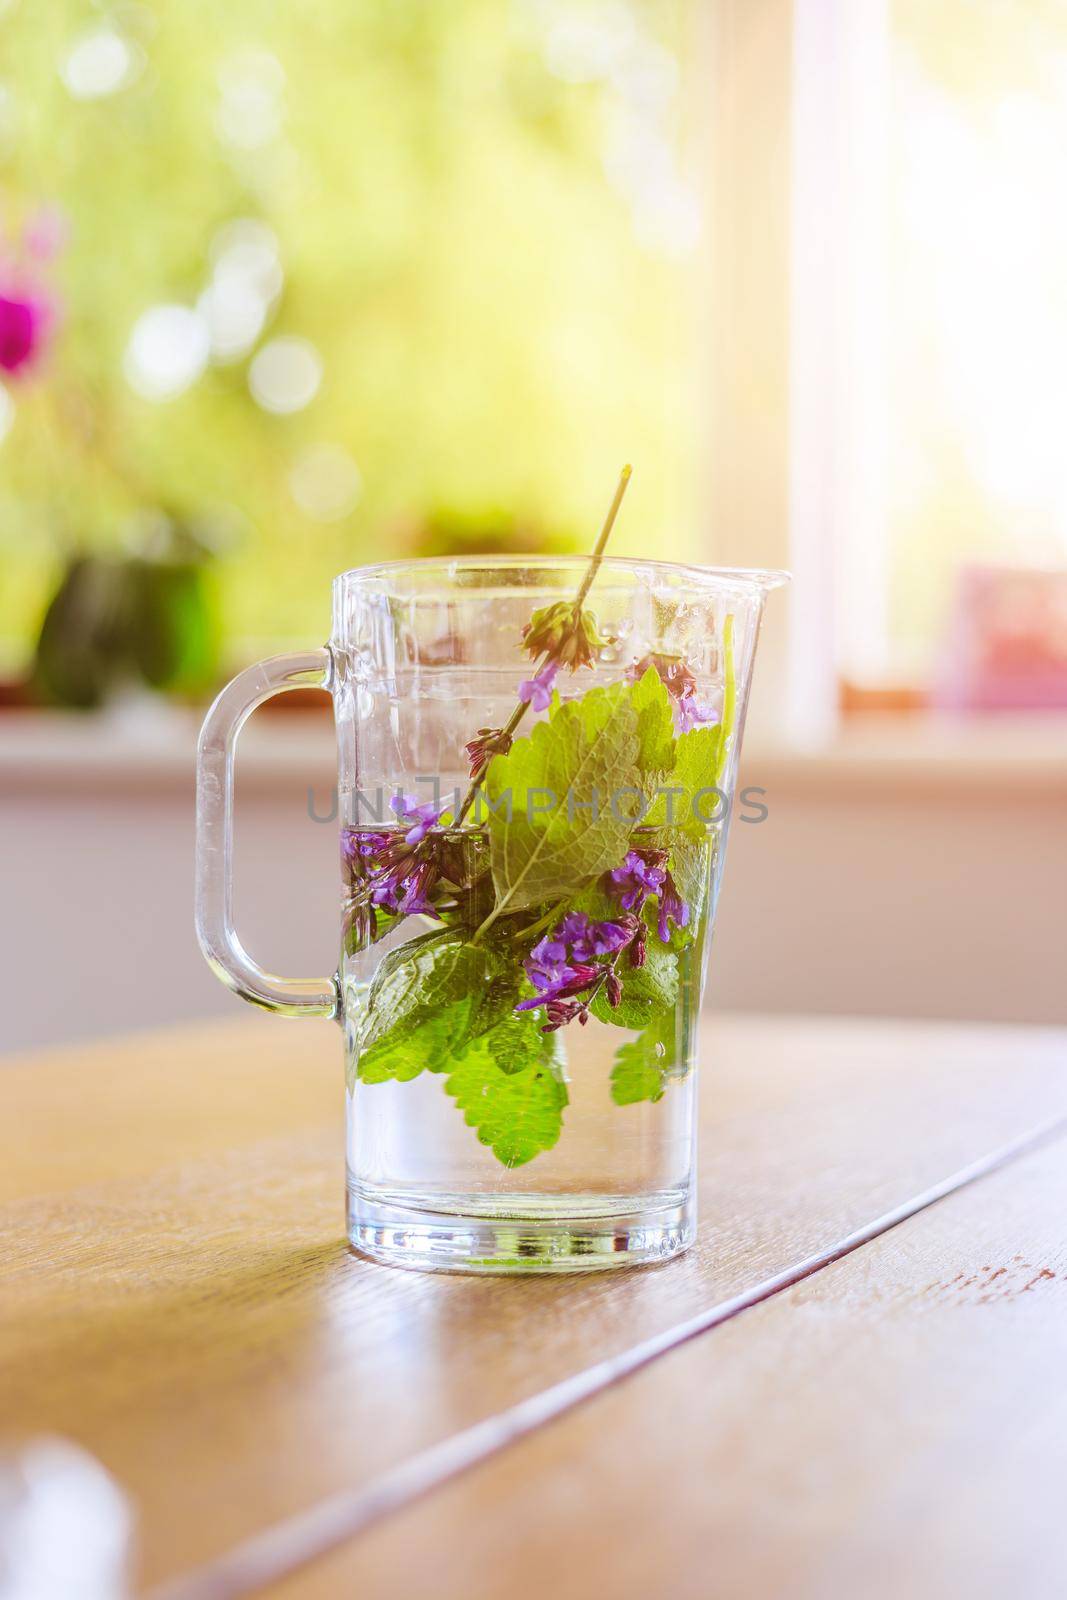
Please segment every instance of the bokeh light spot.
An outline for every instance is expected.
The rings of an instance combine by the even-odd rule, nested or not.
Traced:
[[[214,266],[211,280],[198,301],[198,309],[208,325],[213,360],[220,363],[233,361],[248,353],[259,338],[282,287],[283,279],[277,239],[270,228],[255,219],[237,218],[216,232],[209,252]]]
[[[115,28],[105,25],[87,31],[77,38],[60,63],[60,76],[69,93],[76,98],[89,100],[105,97],[128,85],[139,73],[143,64],[143,57],[139,49],[131,45]]]
[[[8,151],[15,143],[18,132],[18,111],[15,99],[10,89],[6,84],[0,83],[0,151]]]
[[[265,324],[267,305],[249,290],[247,284],[233,277],[216,276],[198,299],[197,310],[207,325],[212,358],[220,363],[234,361],[248,352],[259,337]]]
[[[264,345],[253,359],[249,371],[249,386],[254,399],[264,409],[275,414],[289,414],[302,410],[313,400],[319,389],[322,376],[322,361],[315,347],[306,340],[294,337],[279,337]]]
[[[285,72],[277,58],[268,51],[249,50],[239,52],[222,63],[217,74],[220,91],[220,99],[215,121],[216,131],[223,143],[240,150],[258,150],[274,141],[280,135],[283,119],[282,95],[285,85]]]
[[[0,383],[0,442],[2,442],[10,430],[15,418],[15,405],[6,387]]]
[[[362,493],[362,478],[355,461],[344,447],[326,443],[311,445],[300,453],[289,474],[290,491],[297,506],[308,516],[319,521],[330,522],[342,519],[355,507]]]
[[[235,218],[216,231],[211,241],[210,256],[215,273],[241,277],[265,300],[272,300],[280,291],[283,279],[278,240],[271,228],[255,218]]]
[[[186,390],[200,377],[208,361],[211,346],[208,325],[199,311],[177,304],[164,304],[149,309],[139,317],[131,332],[124,358],[124,373],[132,388],[143,398],[158,402],[174,398]]]

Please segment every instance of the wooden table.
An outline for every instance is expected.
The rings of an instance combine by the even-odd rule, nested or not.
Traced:
[[[1059,1032],[838,1021],[714,1019],[706,1025],[701,1236],[689,1256],[660,1268],[562,1279],[443,1278],[385,1269],[352,1257],[343,1239],[340,1050],[334,1030],[241,1014],[227,1025],[175,1030],[0,1064],[0,1220],[4,1233],[0,1377],[6,1425],[72,1436],[101,1459],[137,1503],[144,1589],[173,1600],[265,1593],[279,1600],[432,1594],[438,1600],[589,1596],[906,1597],[1061,1597],[1067,1585],[1062,1506],[1067,1474],[1067,1036]]]

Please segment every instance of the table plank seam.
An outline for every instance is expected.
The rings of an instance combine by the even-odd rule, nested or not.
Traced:
[[[366,1487],[340,1491],[240,1542],[217,1558],[152,1588],[145,1600],[239,1600],[292,1573],[487,1460],[686,1343],[718,1327],[817,1274],[949,1196],[1067,1134],[1067,1115],[1061,1115],[994,1149],[811,1256],[621,1352],[556,1383],[410,1457]]]

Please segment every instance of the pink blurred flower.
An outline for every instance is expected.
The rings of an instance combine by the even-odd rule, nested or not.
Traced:
[[[64,249],[69,239],[70,228],[66,213],[58,205],[44,204],[39,207],[29,219],[23,229],[22,242],[26,254],[39,262],[51,261]]]
[[[0,370],[10,375],[23,375],[35,364],[41,353],[52,318],[50,304],[43,296],[11,288],[0,291]]]
[[[40,276],[40,265],[55,255],[65,244],[67,227],[65,215],[56,206],[40,206],[23,228],[21,235],[13,244],[0,245],[0,372],[10,376],[24,377],[37,364],[58,317],[59,304]]]

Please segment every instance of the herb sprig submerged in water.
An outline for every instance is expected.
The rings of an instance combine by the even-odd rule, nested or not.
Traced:
[[[620,1106],[661,1099],[671,1077],[685,1074],[676,1021],[680,984],[697,966],[715,839],[690,803],[695,792],[719,786],[730,746],[735,712],[731,617],[723,628],[723,714],[697,699],[697,680],[685,657],[652,649],[620,681],[562,702],[556,690],[559,674],[593,667],[608,643],[587,603],[631,475],[625,467],[577,594],[534,611],[520,641],[535,665],[503,727],[481,727],[465,747],[472,781],[454,816],[407,795],[393,801],[397,827],[343,832],[342,841],[350,885],[345,948],[360,949],[415,914],[438,926],[388,952],[369,988],[349,1074],[367,1084],[437,1073],[481,1142],[507,1167],[521,1165],[558,1142],[568,1100],[563,1035],[572,1024],[584,1027],[590,1018],[628,1030],[611,1075],[611,1094]],[[514,735],[530,709],[549,713],[523,738]],[[547,810],[533,799],[547,793],[560,798]]]

